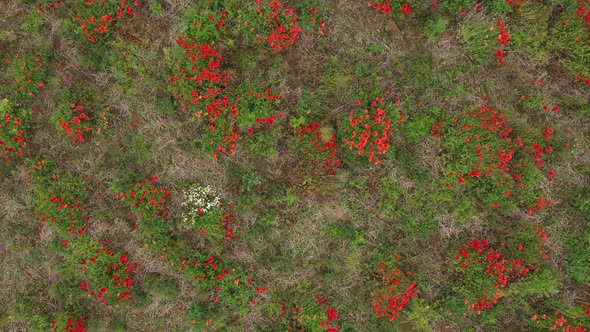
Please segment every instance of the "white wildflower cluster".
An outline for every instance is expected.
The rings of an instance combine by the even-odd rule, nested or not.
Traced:
[[[184,197],[184,201],[181,205],[185,211],[182,216],[183,223],[190,225],[194,225],[196,217],[219,206],[220,202],[220,197],[215,192],[211,186],[194,186],[183,191]]]

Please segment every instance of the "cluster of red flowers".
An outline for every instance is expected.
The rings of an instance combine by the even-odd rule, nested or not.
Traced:
[[[129,262],[126,254],[121,254],[111,250],[107,246],[111,241],[95,240],[87,231],[86,222],[88,218],[88,212],[81,197],[86,197],[87,187],[79,188],[72,186],[67,189],[70,194],[50,198],[46,210],[46,215],[40,218],[41,228],[48,223],[61,239],[61,243],[64,249],[64,256],[69,265],[86,281],[79,284],[79,288],[90,296],[99,299],[101,303],[111,306],[116,302],[133,300],[129,293],[132,281],[130,274],[134,273],[139,264]],[[43,161],[36,164],[42,169],[47,163]]]
[[[535,231],[542,240],[543,241],[547,241],[548,238],[547,235],[546,231],[536,226],[535,229]]]
[[[296,134],[300,137],[306,137],[309,133],[311,136],[311,144],[314,146],[305,149],[305,153],[313,153],[318,156],[318,158],[323,160],[322,167],[323,170],[327,170],[330,174],[334,174],[334,168],[340,166],[340,161],[337,156],[336,152],[339,146],[335,143],[336,137],[334,134],[330,135],[319,123],[311,122],[297,129]],[[313,160],[314,165],[318,162],[317,158]]]
[[[70,108],[67,112],[65,110],[58,114],[58,122],[62,130],[66,135],[66,137],[71,137],[71,143],[77,143],[75,142],[83,143],[87,141],[89,133],[95,133],[99,135],[108,128],[109,123],[107,120],[106,112],[101,112],[100,116],[102,119],[102,123],[94,125],[91,118],[92,114],[86,112],[84,106],[71,103]]]
[[[583,72],[581,73],[580,74],[580,75],[576,77],[576,81],[580,81],[584,83],[586,85],[590,85],[590,78],[588,78],[584,79],[585,73]]]
[[[220,239],[232,241],[236,238],[233,236],[234,228],[230,226],[231,223],[234,216],[233,209],[233,205],[231,204],[228,205],[227,208],[221,203],[219,206],[222,212],[219,222],[221,223],[221,226],[217,232],[224,232]],[[201,230],[201,234],[207,234],[207,229],[209,225],[202,225],[205,226]],[[201,215],[203,212],[200,208],[197,212],[198,215]]]
[[[15,54],[12,59],[6,59],[5,63],[9,66],[6,70],[7,76],[10,76],[11,84],[15,86],[19,93],[31,96],[38,91],[39,87],[42,87],[44,84],[41,79],[42,78],[41,69],[44,66],[39,57],[23,57],[19,54]]]
[[[197,118],[202,119],[207,123],[209,132],[217,131],[216,119],[221,118],[225,123],[220,124],[225,134],[220,136],[217,132],[212,135],[216,138],[208,141],[212,145],[216,145],[215,150],[212,154],[213,158],[217,158],[217,152],[225,152],[234,153],[235,142],[238,136],[237,130],[233,124],[233,119],[238,115],[237,107],[224,92],[225,88],[229,85],[229,74],[220,67],[222,59],[217,48],[206,43],[198,44],[194,41],[189,41],[187,36],[177,39],[177,43],[184,51],[183,61],[179,64],[178,73],[172,76],[168,76],[169,86],[168,90],[173,98],[179,102],[181,111],[192,110]],[[200,26],[196,22],[194,27]]]
[[[488,275],[494,277],[493,286],[496,292],[490,298],[488,294],[483,294],[482,297],[472,302],[468,299],[464,299],[468,310],[472,310],[480,313],[482,309],[487,309],[497,302],[504,294],[502,289],[506,287],[514,278],[524,277],[533,272],[539,272],[540,269],[518,258],[510,261],[505,258],[502,253],[489,247],[486,239],[476,239],[469,242],[467,246],[458,250],[459,255],[455,257],[461,268],[466,269],[472,266],[477,266],[476,269],[480,269]],[[518,250],[523,249],[522,244]]]
[[[105,246],[101,247],[94,243],[90,245],[93,251],[82,254],[80,271],[90,273],[94,276],[97,273],[89,272],[99,270],[101,275],[104,275],[105,280],[90,280],[95,283],[96,290],[92,286],[87,283],[80,283],[79,288],[90,296],[99,299],[102,304],[111,305],[105,295],[109,291],[114,292],[117,302],[134,300],[129,291],[133,281],[130,275],[134,273],[139,264],[138,262],[132,263],[128,260],[128,256],[115,253]],[[98,244],[102,245],[105,241],[101,239]]]
[[[97,41],[97,36],[105,34],[109,32],[109,28],[113,21],[120,19],[124,16],[124,11],[127,16],[133,15],[133,11],[131,7],[125,3],[125,0],[86,0],[84,4],[86,10],[81,14],[77,14],[75,18],[80,21],[80,28],[83,34],[86,35],[88,40],[93,43]],[[136,7],[139,5],[139,0],[135,0],[132,5]]]
[[[164,208],[164,204],[169,193],[169,191],[163,188],[154,186],[153,183],[158,182],[160,178],[156,177],[151,177],[143,183],[138,182],[135,186],[137,191],[131,190],[128,194],[121,192],[113,197],[116,199],[126,203],[132,209],[131,218],[148,218],[158,216],[167,217],[167,212]]]
[[[334,322],[339,318],[337,313],[337,309],[335,308],[331,308],[327,305],[329,304],[323,300],[321,296],[318,296],[317,299],[318,304],[323,307],[326,307],[326,321],[322,320],[320,324],[321,327],[326,329],[326,332],[337,332],[339,327]]]
[[[286,329],[289,330],[295,329],[297,331],[301,331],[309,329],[330,332],[335,332],[339,331],[340,327],[336,322],[339,318],[337,308],[330,307],[328,302],[323,299],[321,295],[316,297],[316,302],[306,304],[303,308],[295,305],[289,306],[285,305],[281,306],[281,312],[279,316],[283,319]]]
[[[73,317],[75,318],[69,317],[65,322],[65,326],[61,327],[56,321],[51,321],[51,325],[54,331],[80,332],[85,332],[85,324],[84,322],[86,318],[84,314],[79,317]],[[72,316],[75,314],[71,311],[68,315]]]
[[[344,145],[349,147],[350,150],[356,149],[360,156],[365,155],[370,163],[380,164],[380,157],[386,154],[390,146],[389,141],[389,137],[392,133],[390,116],[389,111],[381,107],[386,99],[377,97],[370,103],[370,107],[350,113],[348,117],[348,125],[342,132],[348,137],[344,139]],[[360,106],[362,101],[356,100],[356,106]],[[403,121],[404,117],[400,116],[399,120]]]
[[[256,305],[258,297],[269,290],[265,287],[255,286],[252,279],[243,270],[226,266],[224,262],[216,260],[213,256],[198,252],[192,259],[183,259],[178,270],[185,270],[200,288],[211,292],[210,298],[213,303],[217,303],[221,300],[231,301],[235,301],[234,304],[247,305]]]
[[[525,102],[525,106],[526,104],[533,105],[538,102],[542,103],[546,103],[546,98],[541,96],[537,96],[529,95],[527,99],[524,95],[520,95],[520,101]],[[543,104],[542,107],[543,111],[545,111],[552,110],[550,111],[555,112],[559,111],[559,106],[555,105],[554,106],[550,106],[546,104]],[[542,80],[537,84],[542,84]],[[532,81],[535,82],[537,81]]]
[[[47,163],[45,159],[42,159],[36,162],[32,162],[28,169],[24,175],[24,177],[27,181],[28,184],[32,184],[34,180],[33,179],[37,180],[38,178],[42,178],[45,174],[42,173],[48,172],[52,173],[51,176],[51,180],[57,179],[56,174],[52,172],[53,170],[52,166],[47,167],[46,163]]]
[[[242,88],[246,91],[235,91],[229,88],[229,74],[221,68],[222,59],[217,48],[206,43],[201,44],[188,40],[186,36],[177,39],[177,43],[184,52],[176,74],[168,76],[169,85],[168,90],[173,98],[180,104],[180,111],[192,110],[196,117],[205,121],[208,131],[203,137],[207,143],[213,147],[212,157],[217,159],[218,153],[224,153],[235,154],[234,150],[240,129],[248,128],[248,132],[252,133],[263,124],[273,125],[276,119],[275,115],[269,113],[272,108],[263,103],[276,103],[280,99],[280,95],[273,95],[271,88],[261,92],[255,91],[251,88]],[[283,118],[285,114],[280,114],[278,118]],[[240,116],[239,109],[244,110]],[[194,27],[199,27],[197,22]]]
[[[510,33],[506,33],[506,30],[501,20],[498,20],[497,25],[500,30],[500,34],[496,37],[501,46],[504,46],[506,43],[511,37]],[[498,62],[497,60],[498,65],[502,64],[504,60],[504,54],[502,49],[497,49],[496,53],[498,58]]]
[[[574,308],[565,313],[561,313],[555,310],[554,315],[541,314],[541,315],[534,314],[531,318],[538,325],[546,325],[549,330],[553,331],[559,329],[564,332],[588,332],[590,329],[590,321],[586,319],[586,323],[581,326],[567,324],[569,318],[570,322],[578,319],[590,318],[590,311],[588,302],[584,302],[580,307]]]
[[[201,262],[197,260],[192,261],[189,266],[189,260],[185,258],[182,262],[182,266],[187,266],[195,268],[200,267],[207,269],[211,268],[214,272],[218,270],[218,265],[214,262],[215,260],[214,256],[210,256],[205,260]],[[205,272],[201,272],[204,273],[199,275],[194,275],[193,278],[196,281],[204,281],[206,277]],[[225,275],[227,275],[228,271],[223,269],[221,274],[215,277],[216,280],[223,280]],[[213,300],[213,302],[217,302],[217,300]]]
[[[521,4],[525,3],[528,0],[506,0],[506,4],[507,3],[511,6],[518,10],[519,9],[521,8]],[[533,0],[534,3],[535,0]]]
[[[235,239],[233,235],[234,229],[234,228],[229,226],[234,216],[233,211],[233,205],[229,203],[227,210],[224,210],[221,218],[220,221],[225,232],[221,239],[224,240],[228,240],[232,241]],[[223,208],[223,204],[219,207]]]
[[[41,6],[38,7],[38,11],[42,13],[47,9],[52,10],[57,8],[57,6],[62,4],[63,2],[63,0],[58,0],[55,2],[51,3],[45,7]]]
[[[488,298],[489,297],[485,294],[480,298],[475,300],[475,302],[471,303],[467,298],[465,301],[465,305],[466,303],[468,309],[480,313],[483,309],[487,309],[491,308],[491,305],[497,304],[497,301],[502,297],[504,293],[501,289],[498,289],[496,293],[492,297]]]
[[[590,47],[590,2],[583,0],[577,0],[576,12],[572,14],[573,21],[574,21],[581,26],[583,31],[588,31],[585,35],[576,37],[575,43],[581,46],[586,47],[586,46]],[[581,82],[585,85],[590,85],[590,78],[584,78],[586,72],[582,72],[576,77],[576,81]],[[570,21],[570,17],[565,17],[561,24],[563,28],[567,25],[567,21]]]
[[[367,6],[372,7],[382,13],[391,13],[390,1],[386,1],[382,2],[369,2]],[[408,3],[403,3],[400,9],[401,13],[407,15],[411,14],[412,13],[412,9],[410,7]],[[436,3],[434,1],[433,3],[432,7],[436,7]]]
[[[537,167],[542,170],[543,166],[543,161],[542,154],[549,153],[553,151],[552,145],[546,145],[544,146],[537,142],[535,142],[531,145],[534,152],[531,157],[536,160]],[[546,142],[550,141],[551,137],[554,133],[554,130],[551,128],[545,128],[540,136]]]
[[[293,7],[285,8],[279,1],[274,0],[268,5],[261,0],[256,0],[257,10],[258,15],[264,22],[263,34],[258,33],[256,36],[258,44],[266,41],[271,47],[274,54],[292,45],[296,40],[300,39],[300,34],[303,28],[296,23],[298,18]],[[257,29],[253,27],[249,31],[254,31]],[[270,30],[266,31],[269,25],[271,26]],[[248,26],[247,20],[244,24]]]
[[[377,2],[373,3],[369,2],[367,6],[372,7],[378,10],[382,13],[389,13],[391,12],[390,3],[389,1],[386,1],[382,2]]]
[[[433,125],[432,124],[432,129],[430,135],[431,137],[442,136],[443,134],[443,132],[441,126],[445,124],[445,122],[441,122]]]
[[[219,28],[223,27],[225,23],[225,18],[226,18],[228,13],[224,10],[223,9],[220,13],[220,18],[215,24],[216,27]],[[208,18],[209,23],[210,22],[213,22],[215,19],[216,18],[212,15],[211,14]],[[198,22],[193,23],[193,25],[195,28],[199,28],[200,27],[200,23]]]
[[[180,100],[183,105],[191,104],[198,105],[201,99],[211,99],[215,100],[222,91],[221,87],[226,87],[228,84],[229,74],[220,68],[222,59],[217,48],[206,43],[202,44],[198,44],[194,41],[189,41],[187,36],[177,38],[177,44],[186,51],[185,58],[189,60],[186,64],[182,64],[178,69],[178,75],[168,76],[169,84],[172,86],[176,84],[186,84],[190,86],[192,81],[200,89],[193,89],[189,92],[191,97],[172,92],[172,97]],[[207,110],[210,115],[215,114],[214,109],[215,105],[210,105]],[[185,69],[185,65],[191,66]],[[184,111],[187,107],[181,107]],[[200,87],[204,85],[204,88]],[[227,102],[227,100],[222,101]]]
[[[67,137],[72,137],[73,134],[76,133],[75,138],[71,138],[71,142],[74,143],[77,141],[83,143],[85,140],[81,132],[89,132],[89,127],[82,124],[82,121],[89,122],[88,117],[83,111],[84,107],[81,105],[71,104],[70,113],[80,112],[68,121],[61,119],[58,120],[61,126],[62,130],[66,133]],[[82,128],[71,129],[70,124],[78,125],[82,125],[82,127]]]
[[[583,26],[587,26],[588,34],[590,37],[590,2],[582,0],[578,0],[576,13],[573,14],[573,18],[578,19]],[[580,43],[580,40],[576,40],[576,43]],[[590,40],[587,45],[590,46]]]
[[[412,13],[412,11],[408,4],[407,3],[403,3],[401,9],[401,13],[406,14],[404,15],[408,15]]]
[[[386,291],[379,291],[376,299],[376,303],[371,306],[380,319],[384,316],[391,321],[399,319],[400,313],[413,297],[417,297],[417,291],[418,281],[409,279],[413,276],[413,272],[408,271],[404,274],[397,268],[393,273],[386,271],[386,264],[381,264],[379,270],[383,271],[382,280]],[[401,289],[398,291],[395,289]]]
[[[535,206],[535,211],[540,211],[540,210],[544,205],[551,206],[552,206],[552,201],[550,200],[546,200],[541,197],[537,198],[537,203]],[[532,215],[533,211],[533,209],[532,207],[528,207],[527,212],[528,215]]]
[[[506,29],[503,25],[503,21],[499,20],[497,21],[497,25],[500,30],[500,32],[498,36],[497,35],[497,39],[500,44],[500,45],[504,46],[509,39],[510,41],[511,35],[508,33],[506,33]]]
[[[535,231],[541,240],[538,244],[539,249],[538,254],[542,259],[547,260],[549,257],[549,249],[546,244],[548,237],[546,231],[537,226],[535,226]],[[550,247],[554,247],[555,244],[551,242]]]
[[[6,162],[10,161],[9,154],[15,153],[19,156],[23,154],[23,149],[26,145],[24,131],[19,127],[23,120],[19,117],[14,116],[10,112],[4,115],[4,122],[0,122],[0,153]]]
[[[474,180],[485,177],[495,182],[495,187],[506,186],[505,197],[511,197],[510,188],[515,184],[519,187],[523,187],[523,180],[517,169],[523,169],[527,166],[527,162],[523,160],[518,161],[514,159],[518,152],[523,150],[530,154],[531,158],[535,160],[539,170],[543,167],[542,155],[554,151],[551,145],[543,145],[537,142],[532,142],[530,146],[532,152],[530,152],[521,136],[513,137],[512,133],[513,129],[506,120],[503,114],[481,105],[476,112],[469,109],[467,121],[460,123],[457,119],[452,122],[458,128],[456,133],[460,135],[464,132],[463,142],[467,145],[474,144],[476,158],[474,167],[467,174],[450,172],[450,176],[456,176],[460,185],[465,185],[468,177]],[[549,128],[544,130],[541,136],[545,141],[549,141],[554,130]],[[435,124],[430,136],[442,135],[440,124]],[[547,173],[551,182],[556,174],[553,170]],[[499,208],[499,203],[494,203],[493,208]],[[478,129],[479,133],[471,133]],[[447,187],[452,186],[448,182]]]
[[[58,227],[63,229],[72,234],[82,234],[86,231],[86,227],[82,224],[79,225],[80,221],[87,220],[88,216],[86,213],[86,207],[79,202],[73,194],[68,197],[59,197],[55,196],[50,199],[50,202],[55,206],[54,213],[47,217],[43,217],[39,220],[43,223],[47,222],[56,223],[59,219],[59,223]],[[43,228],[42,224],[39,228]]]
[[[235,142],[237,141],[238,135],[237,128],[234,126],[232,126],[231,130],[226,131],[225,135],[222,139],[222,142],[217,144],[216,151],[221,152],[229,152],[230,156],[235,154]],[[217,154],[213,152],[212,158],[217,158]],[[212,139],[209,143],[212,145],[216,143]],[[210,126],[210,129],[214,129],[214,126]]]

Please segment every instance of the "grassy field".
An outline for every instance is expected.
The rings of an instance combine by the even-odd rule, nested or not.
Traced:
[[[413,0],[370,3],[350,0],[87,0],[5,0],[0,15],[0,328],[9,331],[589,331],[590,319],[590,0]]]

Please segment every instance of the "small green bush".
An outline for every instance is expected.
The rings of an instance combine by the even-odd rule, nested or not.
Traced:
[[[160,299],[165,300],[172,300],[176,298],[180,294],[180,290],[175,280],[172,278],[158,274],[150,274],[146,276],[142,284],[143,289],[149,294]]]
[[[481,16],[473,16],[473,17],[461,23],[458,29],[458,33],[460,40],[463,45],[466,55],[470,57],[475,62],[482,65],[488,64],[492,61],[494,53],[495,53],[493,48],[497,43],[494,31],[490,31],[490,27],[496,27]]]
[[[41,14],[37,10],[26,17],[25,21],[22,23],[21,28],[25,34],[29,35],[30,36],[37,36],[39,33],[40,29],[43,24],[43,20]]]
[[[436,39],[438,35],[440,35],[446,32],[447,27],[447,23],[444,17],[440,16],[436,17],[428,20],[425,25],[424,28],[425,34],[431,39]]]

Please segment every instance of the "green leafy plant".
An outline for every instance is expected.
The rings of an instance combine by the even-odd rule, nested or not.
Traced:
[[[438,16],[433,19],[428,20],[425,25],[424,27],[425,33],[430,39],[436,39],[437,36],[444,33],[446,31],[447,27],[447,23],[445,19],[441,16]]]
[[[142,288],[147,292],[153,296],[163,300],[171,300],[176,298],[179,294],[180,290],[175,280],[169,277],[157,274],[150,274],[143,279]]]
[[[37,36],[41,27],[43,24],[43,20],[41,14],[37,11],[36,11],[27,16],[24,22],[22,23],[21,28],[27,35],[33,36]]]
[[[492,43],[496,42],[494,39],[495,33],[489,30],[494,26],[481,16],[474,16],[474,17],[462,23],[458,29],[458,34],[467,55],[475,62],[479,64],[488,64],[492,61],[493,55]]]

